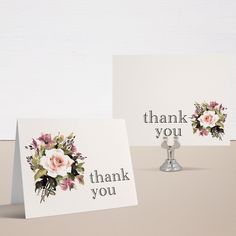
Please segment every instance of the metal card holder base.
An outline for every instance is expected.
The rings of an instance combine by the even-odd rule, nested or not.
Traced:
[[[173,172],[182,170],[182,168],[178,162],[174,159],[172,160],[166,159],[164,163],[161,165],[160,170],[166,172]]]
[[[174,144],[172,146],[168,145],[168,138],[166,137],[163,138],[163,141],[161,145],[162,148],[167,149],[167,158],[163,164],[161,165],[160,170],[164,172],[174,172],[182,170],[182,168],[180,164],[174,159],[174,155],[175,149],[176,149],[180,148],[180,144],[176,135],[174,138]]]

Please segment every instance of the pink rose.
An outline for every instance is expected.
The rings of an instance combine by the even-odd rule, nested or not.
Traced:
[[[219,120],[219,117],[220,116],[216,115],[214,111],[205,111],[199,118],[200,124],[205,128],[209,127],[213,127],[215,126],[217,121]]]
[[[44,169],[45,169],[49,172],[47,174],[52,177],[56,177],[58,175],[64,176],[69,172],[71,171],[71,166],[74,162],[68,155],[64,155],[64,154],[63,150],[59,149],[52,149],[50,150],[46,150],[45,152],[45,156],[42,157],[40,161],[40,165],[42,165]]]

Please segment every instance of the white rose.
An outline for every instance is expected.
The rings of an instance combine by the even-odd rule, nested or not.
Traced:
[[[40,161],[40,165],[42,165],[44,169],[45,169],[49,172],[47,174],[52,177],[56,177],[58,175],[64,176],[69,172],[71,171],[71,166],[74,162],[68,155],[64,155],[64,154],[63,150],[59,149],[52,149],[50,150],[46,150],[45,152],[45,156],[42,157]]]

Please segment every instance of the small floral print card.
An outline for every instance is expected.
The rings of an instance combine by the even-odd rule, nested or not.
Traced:
[[[230,117],[232,113],[231,107],[232,97],[232,61],[229,56],[217,54],[211,55],[190,55],[176,54],[174,55],[135,55],[123,56],[121,55],[113,56],[113,114],[114,118],[122,118],[126,120],[130,145],[137,146],[153,146],[160,145],[164,136],[178,136],[182,145],[229,145],[231,136]]]
[[[125,124],[124,120],[92,120],[47,120],[23,119],[18,121],[15,154],[13,183],[12,202],[15,203],[24,201],[26,218],[64,214],[120,207],[136,205],[137,201],[134,179]]]

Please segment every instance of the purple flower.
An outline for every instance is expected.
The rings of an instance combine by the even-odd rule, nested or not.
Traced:
[[[210,108],[214,109],[217,105],[219,105],[217,102],[213,101],[211,101],[210,104]]]
[[[223,112],[226,108],[221,105],[223,104],[220,104],[219,109],[220,112],[222,110]]]
[[[75,145],[73,143],[71,149],[72,153],[76,153],[77,151],[77,149]]]
[[[54,143],[54,142],[51,137],[51,134],[43,134],[37,139],[40,141],[44,143],[47,149],[49,149]]]
[[[207,136],[209,132],[208,130],[204,129],[202,130],[201,130],[199,134],[202,136]]]
[[[74,184],[73,180],[69,178],[65,178],[60,184],[61,189],[64,191],[68,190],[67,189],[71,190],[74,186]]]
[[[36,140],[34,139],[32,139],[32,145],[35,150],[38,150],[38,145]]]

